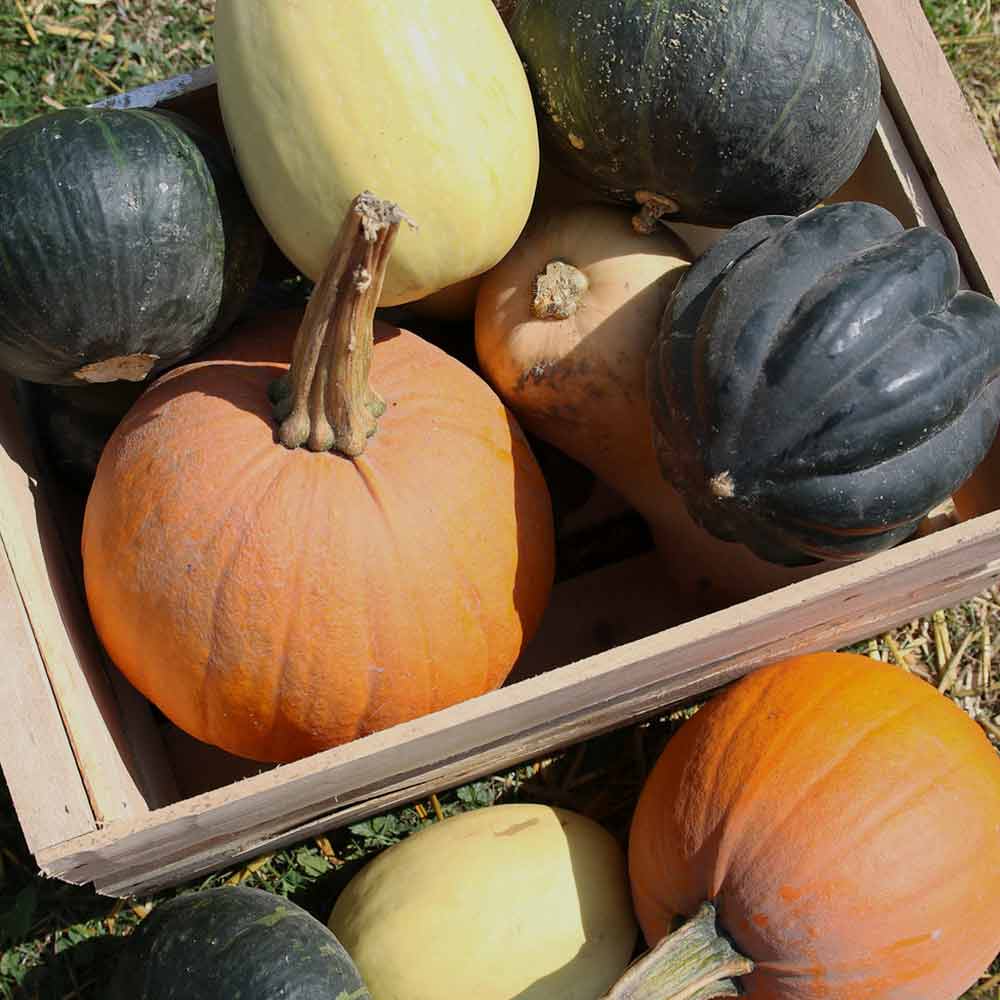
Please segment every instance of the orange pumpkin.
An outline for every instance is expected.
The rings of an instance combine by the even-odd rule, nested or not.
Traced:
[[[158,380],[127,415],[104,451],[86,510],[82,545],[87,596],[96,628],[115,665],[183,730],[233,753],[261,761],[288,761],[477,695],[500,685],[539,623],[555,573],[552,517],[546,484],[520,429],[491,389],[469,369],[412,333],[371,322],[399,218],[396,207],[364,195],[351,208],[329,267],[306,312],[274,314],[242,329],[229,345]],[[287,372],[278,390],[278,417],[272,414],[268,388]]]
[[[649,962],[664,972],[671,941],[684,943],[682,932],[664,938],[677,919],[693,915],[703,901],[712,901],[727,938],[756,968],[739,978],[747,998],[762,1000],[951,1000],[977,979],[1000,949],[1000,758],[978,726],[933,687],[898,668],[849,654],[819,654],[788,660],[745,677],[697,712],[670,741],[643,788],[630,832],[630,871],[637,914],[648,942],[664,941],[631,970],[632,981],[651,983]],[[672,990],[624,992],[620,983],[609,997],[687,997]],[[703,909],[698,920],[681,928],[693,941],[711,922]],[[745,973],[730,950],[727,975]]]

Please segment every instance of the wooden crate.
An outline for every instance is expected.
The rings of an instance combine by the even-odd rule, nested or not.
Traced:
[[[505,688],[293,764],[259,769],[196,743],[162,721],[106,660],[96,640],[79,586],[78,527],[45,474],[9,381],[0,395],[0,644],[5,696],[0,701],[0,760],[30,848],[43,872],[76,883],[93,883],[99,892],[121,895],[163,887],[497,770],[658,712],[787,655],[843,645],[969,596],[1000,578],[1000,512],[945,528],[883,554],[714,613],[679,623],[650,551],[566,579],[557,586],[541,629]],[[864,162],[839,196],[881,202],[907,225],[924,224],[944,230],[959,249],[967,284],[996,298],[1000,290],[1000,178],[916,0],[855,0],[880,53],[885,93],[878,129]],[[200,118],[219,119],[211,68],[113,99],[115,105],[167,105]]]

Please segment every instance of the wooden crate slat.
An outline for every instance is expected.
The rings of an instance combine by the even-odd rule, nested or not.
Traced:
[[[29,848],[33,853],[96,829],[96,823],[78,767],[8,561],[0,547],[0,684],[4,693],[0,700],[0,757],[3,773]]]
[[[914,541],[882,555],[658,633],[445,710],[155,812],[139,822],[126,822],[38,855],[44,870],[70,880],[104,884],[133,869],[141,879],[155,880],[161,867],[199,855],[225,858],[269,842],[268,838],[366,800],[429,780],[444,788],[471,771],[482,773],[601,732],[723,684],[764,663],[807,650],[828,649],[861,638],[938,606],[976,593],[1000,577],[1000,514],[981,518]]]
[[[115,109],[151,108],[168,104],[179,99],[186,99],[201,91],[214,90],[217,82],[217,72],[213,63],[176,76],[139,87],[122,94],[114,94],[93,103],[93,107],[105,107]]]
[[[1000,173],[918,0],[851,0],[873,38],[881,64],[883,91],[895,121],[915,161],[973,288],[1000,299]]]
[[[131,754],[120,723],[119,710],[104,668],[86,608],[69,566],[56,522],[39,481],[39,473],[11,379],[0,379],[0,536],[68,735],[98,825],[149,811],[131,771]]]

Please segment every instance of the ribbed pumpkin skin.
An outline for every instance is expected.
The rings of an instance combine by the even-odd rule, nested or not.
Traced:
[[[677,220],[724,226],[764,212],[799,213],[829,196],[849,178],[861,160],[875,129],[881,87],[874,48],[860,20],[842,0],[727,0],[520,0],[510,19],[510,32],[525,64],[538,107],[544,152],[558,165],[609,197],[632,203],[640,190],[666,196],[678,203]]]
[[[371,1000],[353,961],[327,927],[296,904],[263,890],[239,886],[191,892],[157,904],[128,939],[118,962],[106,1000],[322,1000]]]
[[[859,201],[818,208],[797,218],[761,217],[735,227],[687,272],[674,293],[649,359],[649,394],[657,449],[664,474],[685,498],[693,516],[717,537],[740,541],[768,560],[792,563],[810,558],[855,559],[886,548],[912,535],[923,515],[953,494],[987,453],[1000,419],[1000,309],[982,294],[960,290],[956,251],[943,236],[925,227],[906,230],[885,209]]]
[[[756,971],[740,980],[750,1000],[951,1000],[974,982],[1000,949],[996,899],[1000,893],[1000,758],[977,725],[929,685],[898,668],[849,654],[816,654],[758,670],[709,702],[673,736],[643,787],[630,833],[629,861],[635,906],[646,939],[661,939],[675,915],[690,916],[703,900],[716,901],[720,925],[741,952],[757,963]]]
[[[419,226],[419,232],[400,231],[380,299],[383,307],[415,300],[487,270],[507,252],[527,220],[537,180],[539,155],[536,119],[527,79],[492,0],[320,0],[218,0],[215,34],[220,100],[227,129],[251,197],[277,244],[306,275],[318,280],[349,202],[360,190],[371,190],[399,204]]]
[[[256,760],[291,760],[488,691],[502,682],[544,611],[554,572],[553,524],[547,488],[523,435],[492,390],[469,369],[411,333],[378,324],[370,383],[389,403],[364,454],[352,462],[336,454],[284,449],[276,440],[267,387],[286,369],[300,312],[271,315],[201,360],[170,372],[140,397],[104,450],[86,511],[82,540],[86,588],[92,618],[113,662],[176,724],[198,738]]]
[[[156,356],[153,372],[184,359],[226,330],[241,309],[261,268],[265,232],[246,196],[224,144],[191,122],[169,113],[140,110],[72,109],[42,116],[3,135],[0,146],[0,368],[30,381],[81,386],[80,369],[113,359],[142,355]]]

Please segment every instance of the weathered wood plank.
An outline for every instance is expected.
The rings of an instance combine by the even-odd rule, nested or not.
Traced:
[[[884,96],[951,240],[955,243],[963,267],[973,288],[1000,299],[1000,174],[918,0],[851,0],[873,38],[880,60]]]
[[[39,472],[10,378],[0,379],[0,537],[65,726],[97,824],[148,812],[146,802],[131,772],[132,761],[113,692],[106,675],[87,610],[71,570],[57,524],[39,481]]]
[[[4,693],[0,701],[0,762],[29,849],[32,853],[95,830],[96,824],[66,732],[6,555],[0,546],[0,684]]]
[[[1000,577],[1000,514],[984,517],[908,543],[892,551],[682,625],[673,627],[448,709],[155,812],[137,822],[124,822],[38,855],[44,870],[72,881],[92,881],[106,892],[163,883],[284,841],[283,835],[369,813],[373,803],[400,802],[427,789],[447,787],[474,774],[484,774],[620,725],[718,686],[762,664],[808,650],[827,649],[862,638],[939,606],[974,594]]]
[[[928,226],[942,232],[947,232],[932,199],[925,188],[917,166],[884,98],[881,101],[876,131],[863,159],[851,177],[829,200],[834,201],[859,200],[878,203],[890,211],[907,227]]]

